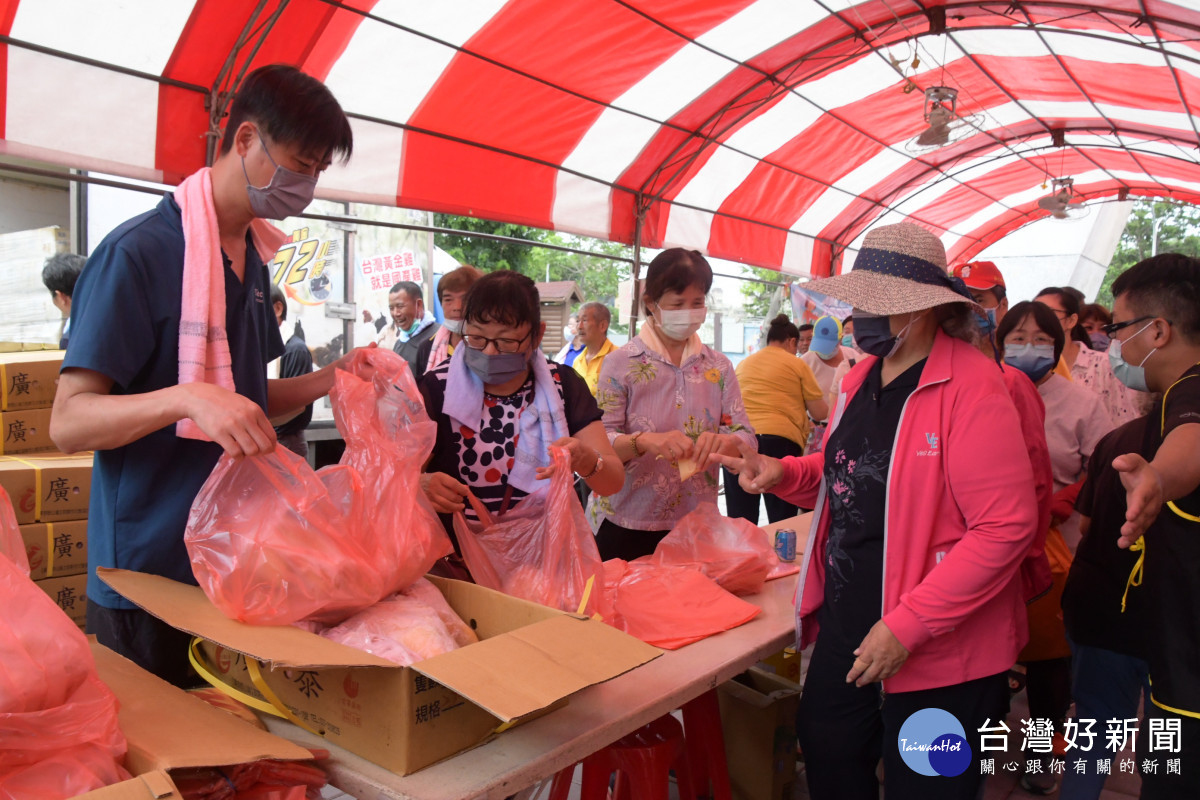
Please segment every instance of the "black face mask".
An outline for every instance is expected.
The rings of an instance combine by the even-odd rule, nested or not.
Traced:
[[[908,330],[925,312],[912,317],[909,322],[899,334],[892,335],[889,317],[868,314],[854,309],[854,338],[858,348],[865,353],[886,359],[895,353],[902,344]]]

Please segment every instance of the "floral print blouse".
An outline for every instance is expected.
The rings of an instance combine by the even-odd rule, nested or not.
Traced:
[[[625,433],[683,431],[694,441],[704,432],[734,434],[756,450],[757,445],[731,361],[705,345],[678,368],[637,337],[607,356],[601,370],[596,397],[610,441]],[[645,453],[625,464],[626,484],[615,496],[592,498],[587,512],[595,530],[606,517],[622,527],[638,530],[660,531],[669,529],[702,501],[716,502],[719,468],[700,471],[683,482],[675,464]]]
[[[1143,415],[1149,411],[1149,396],[1145,393],[1132,390],[1119,381],[1113,372],[1106,352],[1092,350],[1084,345],[1080,345],[1079,351],[1074,363],[1071,367],[1071,376],[1074,382],[1089,389],[1100,397],[1114,424],[1118,426]]]

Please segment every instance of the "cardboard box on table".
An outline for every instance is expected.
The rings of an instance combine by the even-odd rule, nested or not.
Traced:
[[[49,408],[53,404],[59,373],[64,355],[63,350],[43,350],[39,351],[0,353],[0,411],[11,411],[20,409]]]
[[[197,767],[222,767],[264,759],[309,760],[312,754],[300,746],[257,728],[165,682],[93,640],[91,646],[99,676],[117,696],[119,703],[119,725],[129,744],[125,764],[133,779],[82,795],[89,800],[173,800],[181,796],[167,774],[167,770]]]
[[[84,574],[87,570],[87,519],[53,523],[37,523],[19,526],[30,565],[30,577],[35,580]]]
[[[599,621],[564,613],[461,581],[431,578],[454,610],[479,634],[481,642],[405,667],[289,626],[251,626],[226,618],[199,589],[156,576],[101,568],[100,577],[117,592],[170,625],[206,640],[201,667],[222,682],[262,704],[264,686],[296,721],[338,745],[398,774],[408,774],[483,742],[498,732],[559,707],[577,690],[610,679],[659,656],[662,652]]]
[[[91,451],[70,455],[58,453],[0,456],[0,484],[10,496],[18,524],[23,525],[39,522],[55,522],[86,519],[89,507],[93,458]]]
[[[736,800],[791,800],[796,776],[796,741],[795,719],[800,697],[800,690],[795,684],[769,672],[754,668],[717,687],[732,792]]]

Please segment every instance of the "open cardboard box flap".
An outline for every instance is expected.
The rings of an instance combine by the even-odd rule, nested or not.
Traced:
[[[312,759],[312,754],[305,748],[255,727],[236,717],[155,677],[127,659],[93,640],[91,646],[99,676],[119,699],[119,726],[129,742],[125,766],[135,774],[178,768],[224,766],[266,759],[299,760]]]
[[[485,638],[479,643],[420,662],[411,668],[463,696],[506,723],[542,710],[581,688],[615,677],[659,656],[662,651],[598,621],[566,614],[492,592],[503,599],[520,623],[500,636],[480,628]],[[127,599],[176,628],[277,667],[302,667],[308,669],[373,666],[402,669],[392,662],[289,626],[251,626],[225,617],[197,587],[146,574],[102,568],[97,571],[102,580]],[[455,606],[453,582],[434,581]],[[471,586],[475,593],[489,591]]]
[[[79,796],[76,800],[182,800],[182,795],[170,778],[166,771],[161,770],[143,774],[125,781],[92,791]]]

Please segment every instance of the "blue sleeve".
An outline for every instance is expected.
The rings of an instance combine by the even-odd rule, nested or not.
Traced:
[[[118,388],[127,389],[152,359],[161,339],[148,293],[150,288],[143,266],[118,239],[105,241],[89,258],[73,292],[69,344],[62,368],[78,367],[96,371],[112,379]]]

